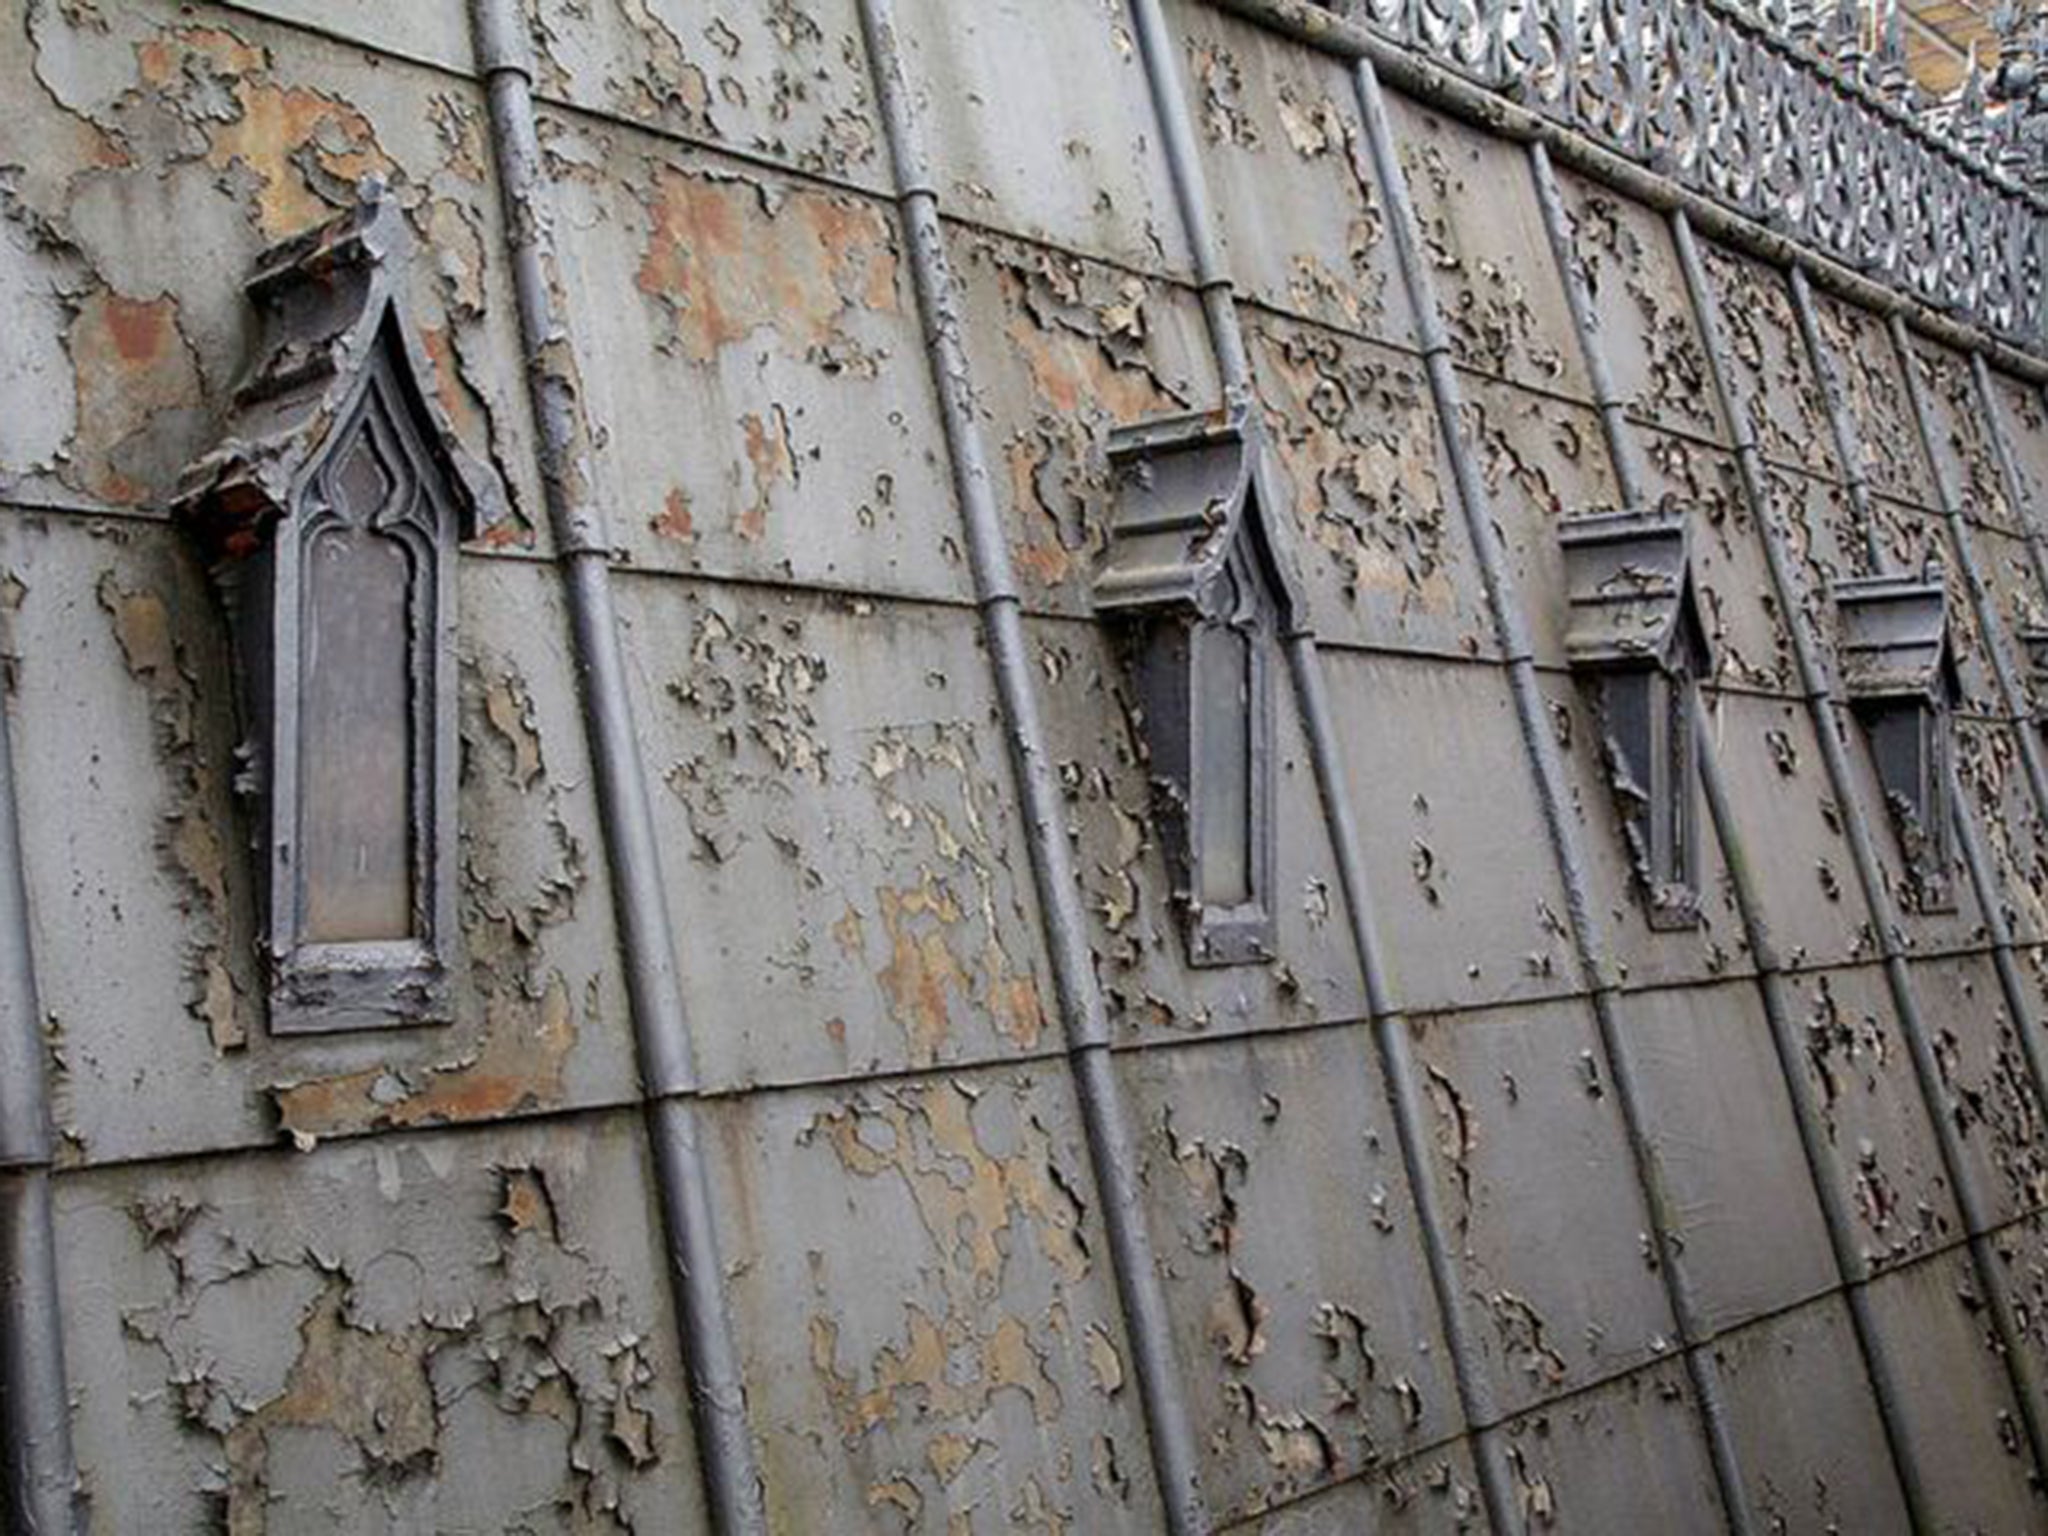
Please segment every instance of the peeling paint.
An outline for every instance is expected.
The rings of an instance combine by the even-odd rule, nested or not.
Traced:
[[[702,362],[762,331],[822,368],[871,378],[877,366],[845,328],[856,310],[896,313],[900,302],[896,233],[879,208],[851,196],[785,188],[730,175],[662,166],[656,170],[645,196],[649,230],[635,282],[666,321],[667,346],[687,360]]]

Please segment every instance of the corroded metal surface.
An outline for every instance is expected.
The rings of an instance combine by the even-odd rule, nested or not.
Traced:
[[[37,994],[5,993],[0,1122],[4,1406],[7,1508],[24,1529],[416,1530],[1465,1532],[2030,1530],[2044,1522],[2038,1425],[2048,1421],[2048,817],[2029,641],[2048,616],[2048,426],[2034,323],[2033,195],[1891,120],[1882,57],[1845,64],[1824,35],[1780,49],[1731,8],[1214,0],[535,0],[472,20],[464,4],[11,0],[0,28],[0,653],[25,904],[0,953],[33,947]],[[447,1026],[294,1038],[269,1018],[230,628],[173,502],[180,470],[216,441],[258,329],[241,291],[259,251],[344,210],[375,175],[412,238],[394,276],[445,434],[506,486],[508,517],[462,546],[454,590],[456,939]],[[1116,550],[1112,434],[1151,418],[1236,409],[1265,476],[1242,510],[1300,586],[1270,645],[1271,962],[1190,964],[1143,698],[1094,596]],[[1698,922],[1653,923],[1595,690],[1572,672],[1568,519],[1682,505],[1700,626]],[[1919,910],[1923,882],[1842,681],[1844,583],[1938,578],[1958,677],[1946,910]],[[1799,174],[1776,244],[1688,214],[1713,197],[1760,220]],[[1834,188],[1876,163],[1884,196],[1847,211]],[[1785,119],[1757,139],[1729,80]],[[1486,85],[1533,62],[1519,106]]]

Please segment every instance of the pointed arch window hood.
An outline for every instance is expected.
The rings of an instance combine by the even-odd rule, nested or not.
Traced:
[[[1606,764],[1630,857],[1651,927],[1676,930],[1697,925],[1701,900],[1701,800],[1696,722],[1700,683],[1713,672],[1713,656],[1701,616],[1691,568],[1686,509],[1673,502],[1653,510],[1603,511],[1571,515],[1561,527],[1569,609],[1565,650],[1575,673],[1593,682]]]
[[[260,324],[257,354],[237,390],[223,441],[186,471],[174,509],[206,553],[232,625],[243,746],[241,787],[252,794],[272,1032],[313,1033],[446,1021],[454,926],[456,690],[453,638],[457,544],[497,518],[503,503],[497,481],[463,454],[433,391],[433,373],[396,298],[407,243],[402,214],[377,183],[366,184],[350,212],[263,254],[246,286]]]
[[[1915,903],[1922,912],[1952,911],[1956,901],[1953,878],[1952,712],[1959,690],[1949,636],[1946,585],[1937,572],[1924,577],[1888,575],[1837,582],[1834,594],[1840,629],[1840,661],[1844,691],[1862,726],[1904,857]]]
[[[1293,583],[1273,552],[1262,518],[1259,460],[1242,408],[1152,419],[1113,432],[1108,451],[1117,496],[1108,557],[1093,586],[1097,611],[1118,623],[1135,693],[1175,904],[1183,915],[1189,962],[1198,967],[1267,962],[1275,953],[1274,699],[1271,671],[1276,634],[1290,631],[1300,611]]]

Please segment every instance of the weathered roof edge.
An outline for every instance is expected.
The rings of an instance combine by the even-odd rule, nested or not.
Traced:
[[[1988,351],[2005,368],[2037,382],[2048,378],[2048,197],[2017,179],[2018,166],[2036,161],[2048,179],[2048,88],[2035,92],[2043,106],[1988,109],[1981,84],[1966,115],[1958,102],[1913,106],[1911,77],[1885,53],[1833,46],[1839,28],[1787,0],[1767,0],[1766,10],[1787,16],[1784,26],[1730,0],[1593,0],[1477,0],[1459,25],[1417,0],[1200,0],[1348,61],[1368,61],[1390,84],[1509,138],[1545,140],[1560,161],[1655,207],[1683,207],[1708,231],[1774,262],[1803,257],[1827,286],[1883,313],[1912,306],[1923,330],[1955,345]],[[2047,78],[2048,30],[2013,41],[2015,60]],[[1617,47],[1625,9],[1641,34],[1636,47]],[[1666,85],[1654,85],[1647,61],[1661,53]],[[1714,89],[1717,81],[1740,77],[1739,90]]]

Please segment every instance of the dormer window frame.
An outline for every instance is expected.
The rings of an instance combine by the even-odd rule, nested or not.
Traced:
[[[1262,459],[1242,408],[1147,420],[1113,432],[1107,452],[1117,492],[1108,557],[1093,587],[1098,614],[1116,624],[1153,791],[1155,818],[1191,966],[1203,968],[1269,963],[1277,954],[1274,658],[1279,636],[1300,622],[1300,601],[1291,573],[1276,557],[1263,518]]]
[[[1602,758],[1647,923],[1654,931],[1688,931],[1701,923],[1704,888],[1704,832],[1698,732],[1700,690],[1715,668],[1691,570],[1688,511],[1674,502],[1649,510],[1593,510],[1568,516],[1559,531],[1565,559],[1568,617],[1565,652],[1575,675],[1589,688],[1600,729]]]
[[[2018,638],[2026,664],[2028,722],[2037,728],[2048,727],[2048,625],[2029,623],[2020,628]]]
[[[1960,688],[1948,628],[1947,587],[1938,570],[1915,576],[1884,575],[1840,580],[1834,584],[1843,689],[1853,714],[1859,720],[1903,860],[1914,909],[1928,915],[1954,912],[1957,906],[1953,715]]]
[[[458,545],[502,514],[498,481],[464,454],[433,392],[431,367],[394,296],[408,242],[399,208],[373,183],[349,213],[265,252],[247,286],[261,323],[260,342],[221,444],[187,470],[175,511],[202,546],[229,613],[243,738],[237,787],[250,797],[272,1034],[287,1037],[450,1022],[451,971],[456,942],[458,691],[454,646]]]

